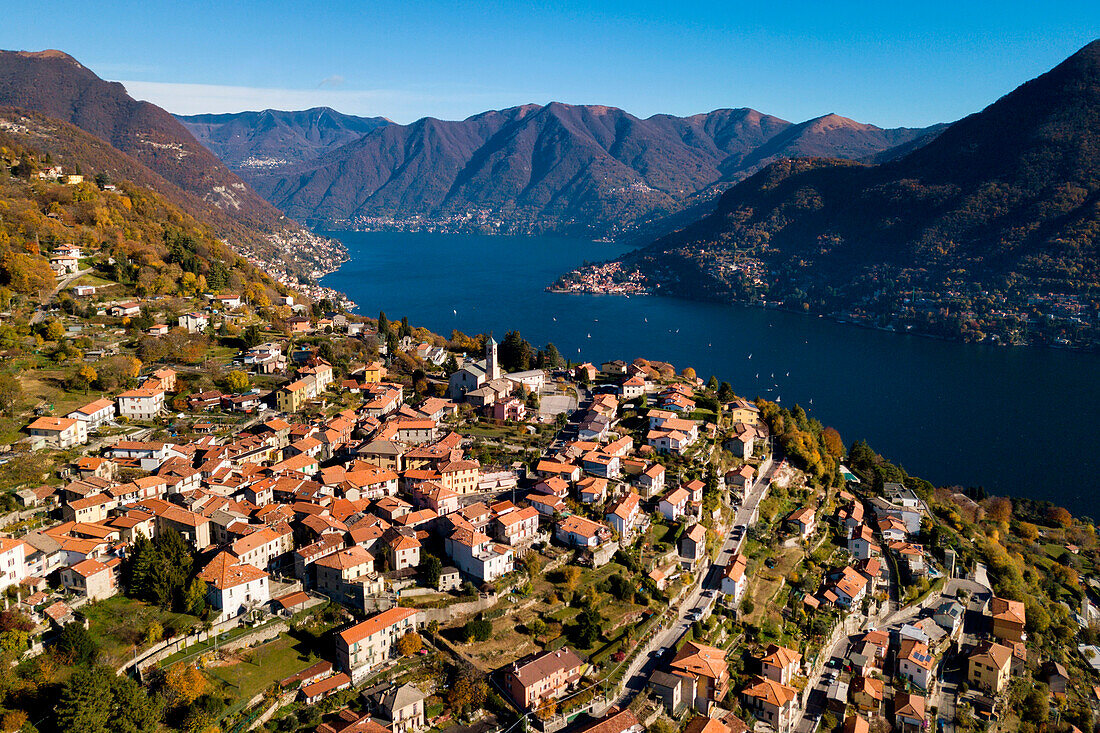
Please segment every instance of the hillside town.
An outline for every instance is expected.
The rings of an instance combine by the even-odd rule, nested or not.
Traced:
[[[254,294],[202,293],[176,301],[111,298],[112,286],[73,279],[61,299],[85,299],[87,308],[42,307],[42,324],[85,342],[84,365],[124,357],[130,370],[113,390],[96,390],[98,375],[37,410],[3,460],[33,462],[34,485],[18,486],[0,545],[6,608],[25,631],[15,659],[33,663],[82,632],[117,673],[170,690],[184,674],[201,693],[175,705],[182,715],[225,730],[509,732],[519,726],[572,733],[719,733],[1021,728],[1013,696],[1044,694],[1042,703],[1092,721],[1100,648],[1084,642],[1068,657],[1032,643],[1026,603],[997,595],[982,553],[945,539],[959,513],[995,513],[962,494],[930,496],[910,481],[886,481],[849,453],[803,413],[738,397],[729,386],[659,362],[566,363],[551,346],[536,353],[516,335],[441,338],[407,325],[284,300],[289,315],[277,327],[258,318]],[[209,345],[198,359],[152,345],[228,333],[249,336],[237,351]],[[85,253],[67,244],[49,257],[60,279],[87,271]],[[1070,614],[1081,630],[1096,628],[1096,613],[1087,596]],[[153,364],[125,356],[136,338]],[[1052,526],[1040,531],[1047,544],[1070,535]],[[1065,541],[1072,560],[1096,550]],[[790,443],[792,431],[806,435],[819,449]],[[1089,689],[1070,682],[1071,674],[1089,677]],[[820,461],[836,467],[823,481]]]

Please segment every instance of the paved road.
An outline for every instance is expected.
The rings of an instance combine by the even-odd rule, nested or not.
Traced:
[[[83,275],[90,273],[93,269],[89,268],[71,275],[56,286],[49,295],[42,299],[40,306],[35,311],[30,320],[31,326],[40,322],[48,315],[46,307],[60,292],[72,282]]]
[[[741,548],[745,538],[743,534],[737,541],[727,534],[717,556],[705,573],[700,573],[691,589],[679,604],[675,620],[655,636],[638,654],[628,667],[625,677],[627,681],[622,694],[612,703],[621,707],[629,703],[633,696],[643,689],[651,673],[656,669],[662,658],[688,630],[693,622],[687,616],[704,600],[712,607],[712,599],[716,599],[719,592],[721,574],[730,556]],[[773,464],[756,482],[735,514],[734,525],[743,524],[748,526],[766,492],[777,466]]]

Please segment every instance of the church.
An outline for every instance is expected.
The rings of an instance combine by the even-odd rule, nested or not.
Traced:
[[[511,393],[520,384],[529,391],[540,392],[545,385],[546,374],[541,370],[533,370],[505,374],[501,371],[498,360],[498,343],[490,336],[486,343],[484,359],[476,361],[467,358],[460,364],[460,368],[449,377],[449,396],[452,401],[459,402],[466,400],[472,401],[476,405],[490,405],[498,398]]]
[[[498,343],[490,336],[486,343],[484,359],[476,361],[465,359],[459,370],[453,373],[449,379],[449,389],[450,399],[456,402],[462,401],[467,393],[479,389],[487,383],[502,378],[498,360]]]

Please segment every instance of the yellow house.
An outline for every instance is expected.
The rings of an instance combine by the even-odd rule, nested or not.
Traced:
[[[279,389],[277,396],[277,403],[280,410],[284,412],[297,412],[309,400],[316,396],[316,380],[312,375],[301,379],[296,380]]]
[[[363,373],[363,383],[379,383],[386,377],[386,369],[381,362],[373,362],[365,367]]]
[[[1009,679],[1011,671],[1012,650],[1008,647],[994,642],[986,642],[977,648],[968,660],[968,682],[972,685],[993,693],[999,693],[1003,690]]]

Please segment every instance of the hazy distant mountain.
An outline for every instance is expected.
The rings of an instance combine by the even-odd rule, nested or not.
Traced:
[[[0,51],[0,106],[9,106],[34,111],[74,125],[128,154],[180,188],[214,204],[245,225],[273,229],[287,226],[279,212],[259,196],[205,148],[171,115],[157,106],[132,99],[120,83],[105,81],[62,51],[48,50],[40,52]]]
[[[625,267],[642,271],[667,292],[697,297],[740,298],[755,287],[746,272],[764,279],[770,298],[845,309],[858,301],[863,310],[889,312],[894,294],[920,289],[926,302],[944,302],[943,314],[963,303],[970,312],[996,292],[1027,310],[1027,294],[1069,293],[1094,302],[1100,279],[1100,41],[1095,41],[1046,74],[1026,83],[983,110],[953,124],[919,148],[876,166],[820,158],[777,162],[725,192],[711,215],[624,258]],[[973,301],[959,300],[959,292],[977,292]],[[912,309],[908,295],[897,295],[897,302]]]
[[[384,117],[366,118],[342,114],[325,106],[299,111],[263,110],[224,114],[205,114],[176,117],[192,135],[231,168],[274,168],[297,164],[319,157],[378,128],[391,123]]]
[[[662,114],[642,120],[614,107],[551,105],[528,105],[483,113],[458,122],[425,118],[408,125],[387,124],[317,158],[288,168],[241,171],[260,193],[295,218],[315,224],[345,224],[361,218],[422,216],[439,220],[479,211],[506,222],[527,224],[534,228],[594,234],[614,233],[659,219],[691,203],[694,196],[710,200],[722,189],[781,156],[815,154],[860,158],[924,136],[924,129],[885,130],[831,115],[798,125],[748,109],[725,109],[684,118]]]

